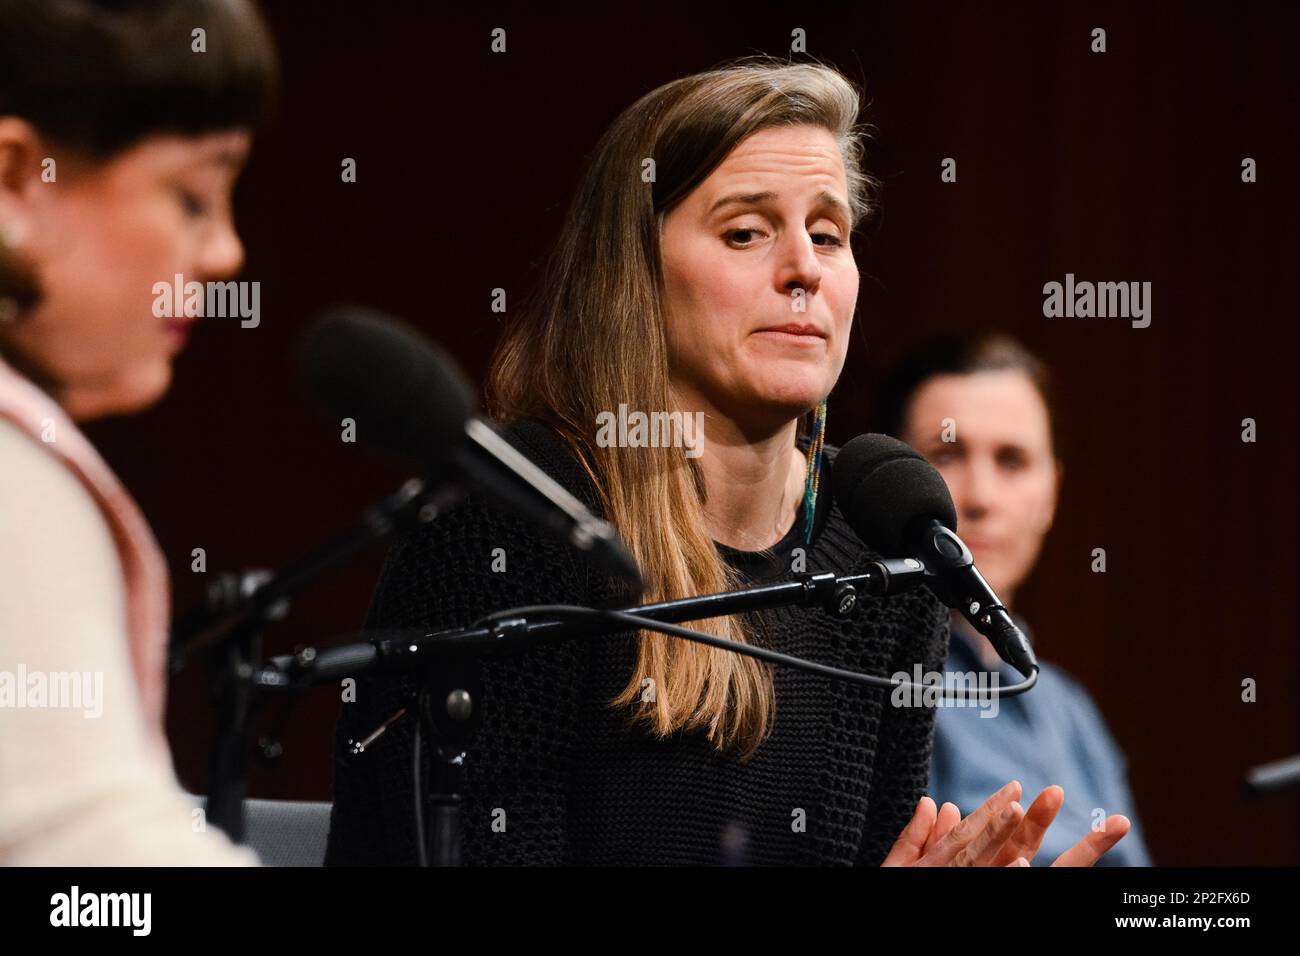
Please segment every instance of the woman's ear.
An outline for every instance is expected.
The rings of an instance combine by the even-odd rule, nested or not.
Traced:
[[[42,139],[29,123],[17,117],[5,116],[0,118],[0,241],[12,251],[19,249],[29,237],[31,227],[33,191],[42,184]]]
[[[37,159],[41,151],[41,138],[29,123],[14,117],[0,117],[0,324],[8,330],[24,311],[39,299],[39,290],[26,253],[30,250],[36,213],[34,200],[41,181],[40,165]]]

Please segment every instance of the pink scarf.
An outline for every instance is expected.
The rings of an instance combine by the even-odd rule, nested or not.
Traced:
[[[0,359],[0,415],[31,436],[37,444],[69,468],[78,477],[97,504],[111,532],[122,566],[126,596],[126,621],[130,655],[147,724],[154,737],[154,745],[166,753],[163,719],[165,699],[165,673],[169,628],[169,578],[166,564],[157,542],[136,504],[108,465],[60,407],[50,397]],[[53,433],[54,441],[43,440],[43,436]]]

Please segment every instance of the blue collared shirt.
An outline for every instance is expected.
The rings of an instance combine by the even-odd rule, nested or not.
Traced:
[[[1088,834],[1099,807],[1106,817],[1119,812],[1133,824],[1129,833],[1097,862],[1102,866],[1151,866],[1151,862],[1137,819],[1133,798],[1126,780],[1126,760],[1107,729],[1101,714],[1083,686],[1061,669],[1042,661],[1037,685],[1023,695],[998,700],[996,716],[981,716],[981,707],[937,706],[936,729],[928,792],[938,805],[952,801],[965,817],[1010,780],[1019,780],[1023,787],[1021,803],[1024,808],[1047,786],[1055,784],[1064,788],[1065,801],[1031,864],[1044,867]],[[955,617],[946,668],[947,673],[986,671],[977,643],[992,652],[985,638],[971,631],[965,621]],[[998,681],[1004,687],[1023,679],[1012,667],[1000,663]]]

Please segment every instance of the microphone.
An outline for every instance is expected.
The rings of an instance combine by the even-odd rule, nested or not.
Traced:
[[[355,421],[358,436],[369,445],[422,466],[435,484],[459,475],[497,504],[522,515],[590,557],[604,571],[632,583],[635,597],[644,589],[638,566],[614,529],[497,433],[491,425],[477,416],[472,390],[451,357],[408,325],[371,310],[345,307],[323,314],[304,337],[299,354],[300,369],[328,408]]]
[[[1001,658],[1027,677],[1038,665],[1028,641],[976,567],[969,549],[956,534],[957,518],[951,496],[939,472],[907,444],[879,433],[856,437],[840,448],[831,472],[832,493],[851,527],[864,541],[890,555],[916,558],[927,568],[926,584],[948,607],[957,609],[977,631],[989,639]]]

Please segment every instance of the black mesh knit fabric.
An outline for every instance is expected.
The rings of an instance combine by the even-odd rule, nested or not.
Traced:
[[[484,661],[480,704],[483,720],[468,756],[462,820],[462,861],[474,865],[708,865],[726,862],[759,865],[878,865],[903,829],[927,785],[934,723],[933,709],[891,707],[886,689],[852,685],[780,666],[774,670],[776,709],[772,732],[749,762],[715,752],[698,733],[658,741],[626,726],[625,717],[606,706],[628,683],[636,657],[632,633],[557,641]],[[368,616],[367,628],[435,630],[465,625],[494,610],[545,602],[605,606],[619,603],[612,583],[567,549],[471,494],[460,506],[400,540],[389,555]],[[350,755],[347,741],[363,738],[414,697],[412,678],[387,676],[358,679],[356,702],[344,703],[337,729],[333,810],[326,865],[408,865],[416,863],[411,761],[413,718],[402,718],[360,755]],[[863,597],[858,615],[844,622],[818,608],[794,607],[764,612],[766,646],[826,664],[886,676],[920,663],[927,672],[941,670],[947,654],[948,613],[928,590],[881,599]],[[791,577],[792,548],[804,548],[807,571],[859,572],[875,555],[850,529],[828,493],[825,474],[810,546],[804,546],[802,514],[773,557],[718,546],[723,558],[755,582]],[[595,511],[598,505],[590,480],[562,439],[543,422],[525,419],[504,430],[507,439]],[[496,548],[505,549],[506,571],[491,569]],[[824,468],[833,470],[836,448],[825,446]]]

